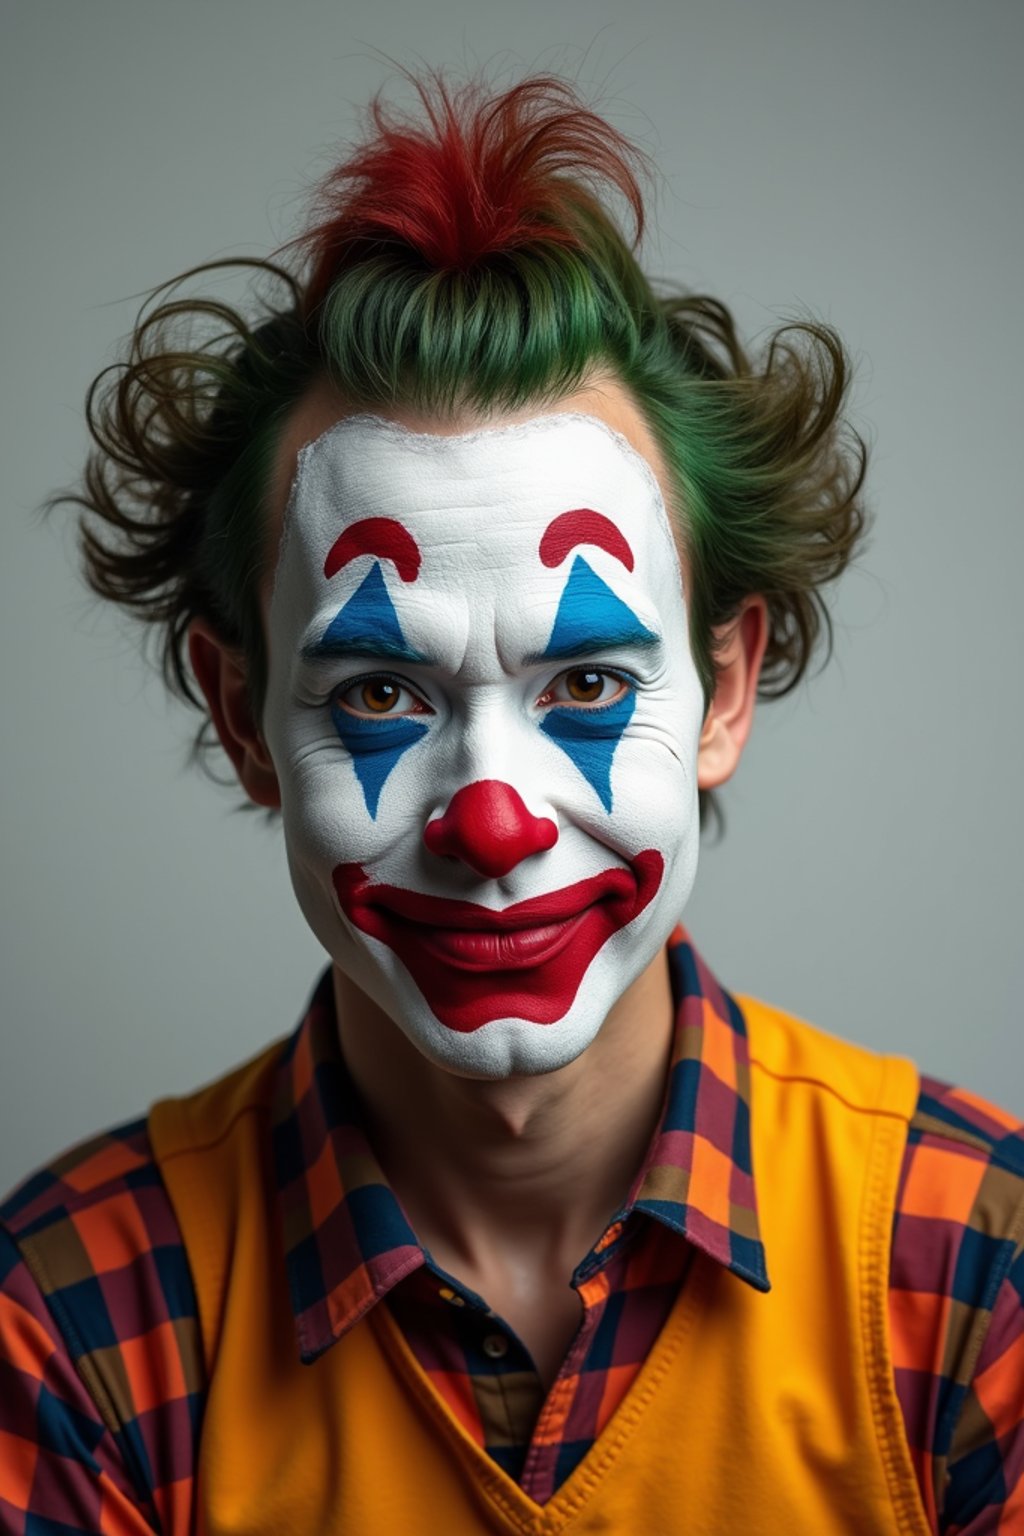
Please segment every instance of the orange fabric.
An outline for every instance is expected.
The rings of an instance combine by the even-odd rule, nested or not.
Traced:
[[[6,1296],[0,1296],[0,1335],[5,1341],[4,1363],[40,1383],[44,1381],[48,1363],[54,1352],[53,1341],[36,1319],[26,1312],[13,1300]]]
[[[199,1469],[199,1500],[205,1532],[382,1536],[428,1530],[459,1536],[517,1532],[527,1536],[751,1532],[769,1536],[928,1532],[893,1386],[887,1323],[887,1276],[892,1213],[907,1124],[917,1099],[917,1077],[910,1064],[860,1051],[752,1001],[742,1001],[751,1042],[753,1159],[772,1290],[764,1296],[698,1252],[677,1304],[644,1367],[591,1452],[547,1504],[539,1507],[486,1455],[441,1400],[412,1356],[385,1306],[377,1306],[311,1366],[299,1363],[268,1164],[268,1107],[277,1048],[207,1091],[154,1107],[148,1128],[180,1222],[195,1280],[210,1381]]]
[[[67,1169],[61,1174],[70,1188],[85,1193],[97,1186],[128,1173],[138,1166],[138,1155],[122,1143],[112,1142],[97,1152],[84,1164]]]
[[[41,1453],[39,1448],[23,1438],[0,1430],[0,1498],[19,1510],[26,1508],[34,1480],[37,1461]]]
[[[92,1270],[98,1274],[115,1270],[131,1262],[132,1256],[146,1249],[147,1237],[142,1217],[129,1191],[119,1196],[113,1196],[100,1208],[85,1208],[74,1213],[71,1220],[88,1257]]]
[[[966,1157],[962,1149],[921,1146],[917,1151],[905,1186],[901,1207],[905,1214],[958,1222],[967,1220],[988,1167],[986,1158],[978,1152],[973,1162]]]

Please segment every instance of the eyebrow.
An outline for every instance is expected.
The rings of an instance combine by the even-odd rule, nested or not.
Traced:
[[[410,664],[437,665],[432,659],[412,647],[376,632],[354,633],[347,631],[343,638],[333,639],[327,636],[320,640],[303,646],[300,653],[303,659],[313,661],[332,660],[336,661],[363,658],[380,658],[400,661]]]
[[[546,567],[554,568],[561,564],[568,554],[581,545],[590,544],[607,552],[622,563],[628,571],[633,572],[635,562],[633,552],[623,533],[610,518],[590,508],[580,508],[561,513],[550,521],[542,537],[539,548],[540,559]]]
[[[635,627],[627,625],[617,629],[609,629],[574,635],[569,642],[532,653],[526,658],[527,664],[532,665],[555,660],[565,660],[613,649],[626,647],[649,650],[661,645],[661,637],[638,623]]]

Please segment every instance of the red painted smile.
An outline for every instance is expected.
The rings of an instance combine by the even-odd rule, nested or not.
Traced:
[[[358,929],[388,945],[407,968],[438,1020],[449,1029],[468,1033],[497,1018],[520,1018],[536,1024],[552,1024],[568,1012],[590,963],[608,939],[634,919],[651,901],[661,882],[664,864],[660,853],[647,849],[636,856],[629,867],[613,868],[568,887],[497,910],[469,902],[428,896],[393,886],[373,884],[360,864],[341,864],[333,870],[333,884],[343,913]]]

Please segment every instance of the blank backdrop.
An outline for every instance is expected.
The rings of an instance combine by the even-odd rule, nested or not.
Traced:
[[[203,259],[235,253],[262,254],[297,230],[308,185],[355,124],[358,109],[398,62],[573,73],[661,168],[647,267],[726,298],[748,334],[764,333],[777,316],[810,309],[838,326],[860,363],[854,415],[872,441],[873,541],[836,598],[834,663],[796,698],[763,709],[743,768],[726,793],[727,837],[706,850],[687,921],[718,975],[847,1037],[913,1055],[928,1069],[1019,1109],[1024,1103],[1024,1062],[1018,1022],[1022,974],[1022,622],[1022,91],[1024,11],[1018,0],[846,0],[515,0],[345,0],[177,0],[173,7],[118,0],[13,0],[2,7],[2,388],[3,950],[4,1007],[0,1027],[0,1187],[71,1141],[212,1077],[291,1027],[324,958],[293,904],[279,835],[183,764],[192,718],[165,700],[124,621],[97,609],[78,583],[70,518],[37,516],[42,498],[77,475],[87,446],[80,403],[92,374],[114,357],[144,289]]]

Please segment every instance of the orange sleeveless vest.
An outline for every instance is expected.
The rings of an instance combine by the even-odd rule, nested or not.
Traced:
[[[557,1536],[732,1536],[867,1536],[929,1532],[906,1444],[888,1348],[887,1293],[891,1221],[907,1124],[917,1099],[917,1076],[910,1063],[856,1049],[752,1000],[740,999],[751,1041],[753,1162],[772,1291],[762,1295],[698,1251],[676,1304],[634,1385],[590,1452],[547,1504],[538,1506],[472,1441],[431,1387],[384,1305],[378,1305],[313,1364],[299,1362],[269,1163],[269,1107],[279,1045],[205,1091],[154,1106],[149,1123],[152,1145],[180,1222],[196,1287],[209,1382],[197,1482],[197,1529],[209,1536]]]

